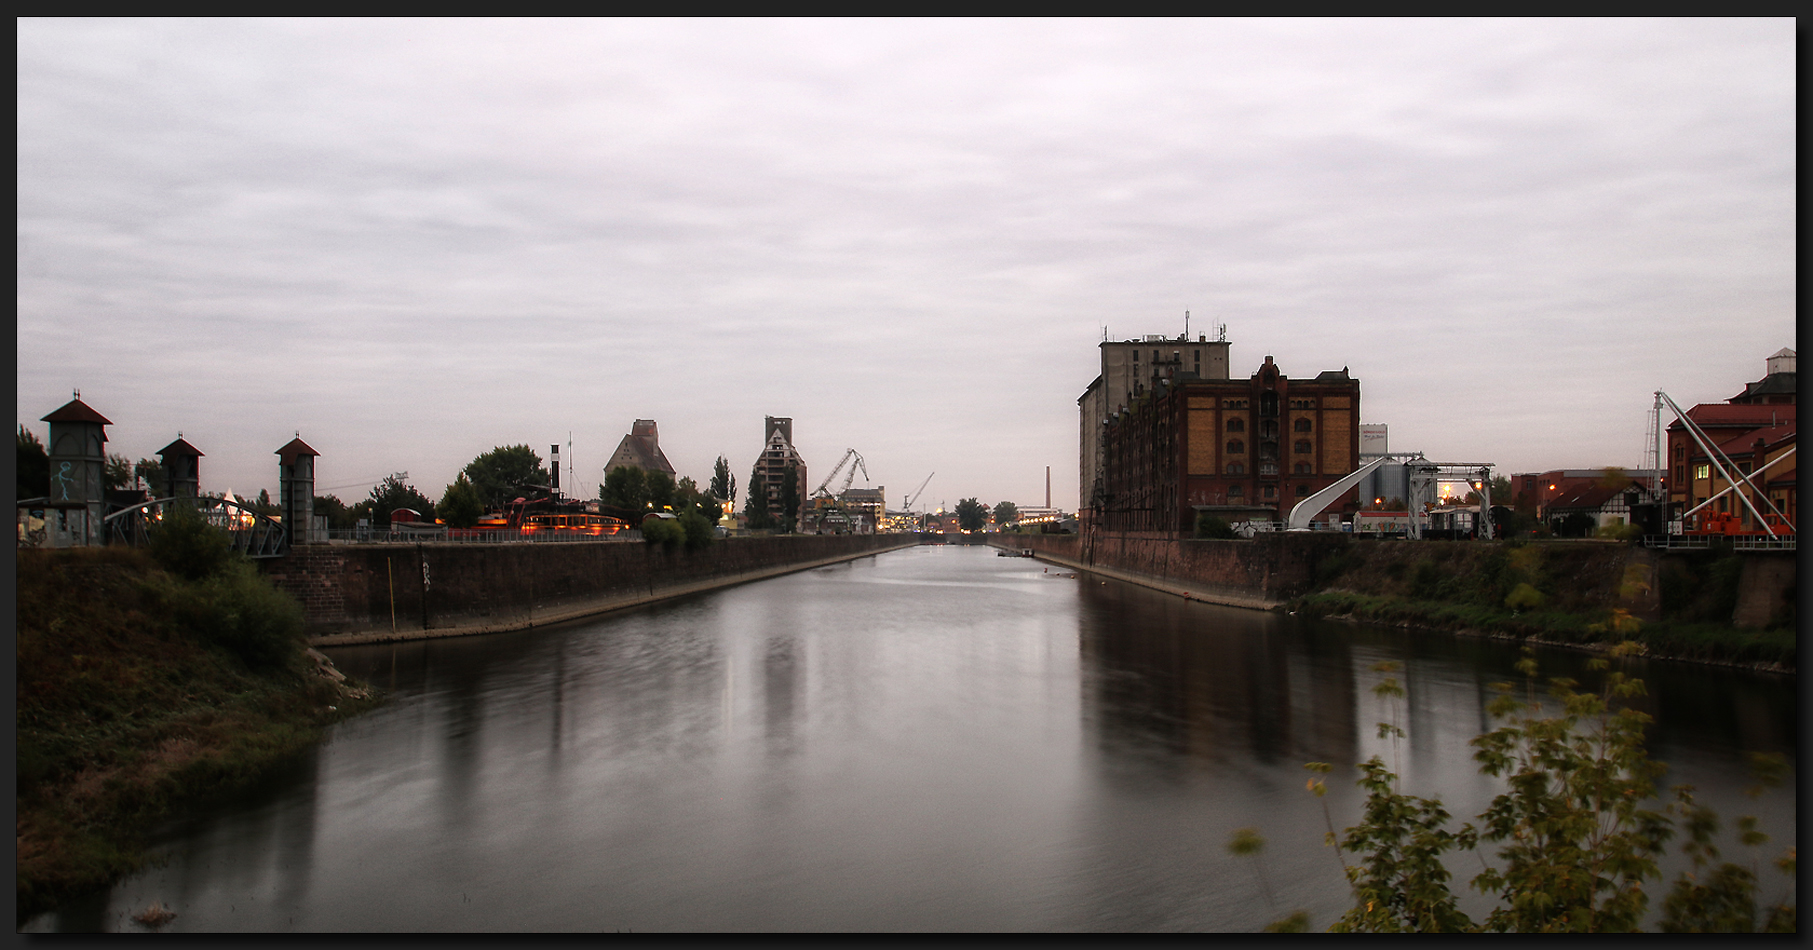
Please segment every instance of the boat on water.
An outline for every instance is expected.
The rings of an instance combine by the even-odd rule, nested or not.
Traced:
[[[1001,549],[997,551],[997,556],[1002,557],[1023,557],[1030,558],[1035,556],[1031,548],[1013,549]]]

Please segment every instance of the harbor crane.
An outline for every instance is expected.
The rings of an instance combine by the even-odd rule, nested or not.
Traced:
[[[863,458],[854,448],[850,448],[825,479],[812,494],[812,498],[838,498],[849,489],[858,470],[862,471],[866,484],[870,479]],[[827,490],[827,487],[853,458],[855,464],[850,466],[838,493],[834,495]]]
[[[931,479],[935,474],[934,470],[927,478],[916,490],[906,497],[904,501],[902,510],[910,512],[914,503],[919,497]]]

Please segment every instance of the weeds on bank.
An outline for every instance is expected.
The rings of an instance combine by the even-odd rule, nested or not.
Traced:
[[[353,691],[320,675],[304,653],[300,607],[261,579],[252,565],[177,516],[177,530],[146,552],[110,548],[19,552],[17,622],[17,896],[20,921],[76,893],[101,885],[140,866],[143,835],[180,805],[199,803],[244,787],[318,741],[322,725],[372,706],[368,692]]]
[[[1792,897],[1797,855],[1792,846],[1771,862],[1785,882],[1772,902],[1759,904],[1763,873],[1759,849],[1769,841],[1752,815],[1738,818],[1739,843],[1751,852],[1748,864],[1723,860],[1718,841],[1719,817],[1694,799],[1691,786],[1676,786],[1663,806],[1654,785],[1664,766],[1649,759],[1642,740],[1650,717],[1623,702],[1644,693],[1642,682],[1611,671],[1603,658],[1588,664],[1605,675],[1598,692],[1581,692],[1573,679],[1553,678],[1539,697],[1534,656],[1528,650],[1518,667],[1525,683],[1497,682],[1489,712],[1501,725],[1471,740],[1483,773],[1504,780],[1505,788],[1476,819],[1453,830],[1440,800],[1406,794],[1397,775],[1376,755],[1360,765],[1366,798],[1361,822],[1336,835],[1330,815],[1328,839],[1352,889],[1354,905],[1328,929],[1334,932],[1494,932],[1549,933],[1626,932],[1638,931],[1650,906],[1647,883],[1659,878],[1658,860],[1678,831],[1686,834],[1681,850],[1693,863],[1668,884],[1658,925],[1665,932],[1795,932],[1798,911]],[[1469,886],[1498,900],[1484,919],[1475,921],[1462,912],[1442,856],[1454,851],[1478,851],[1491,848]],[[1781,783],[1787,769],[1780,757],[1756,756],[1752,798]],[[1404,694],[1398,680],[1389,676],[1373,692],[1392,704]],[[1308,914],[1300,911],[1266,929],[1306,929]],[[1378,723],[1380,737],[1398,741],[1405,733],[1394,721]],[[1319,799],[1327,792],[1320,777],[1307,784]],[[1325,762],[1306,765],[1318,777],[1331,771]],[[1258,840],[1258,831],[1246,828],[1235,840]],[[1637,646],[1626,642],[1613,655],[1629,655]],[[1393,674],[1397,665],[1386,662],[1374,670]]]

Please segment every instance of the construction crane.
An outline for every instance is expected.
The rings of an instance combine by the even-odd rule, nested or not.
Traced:
[[[866,483],[870,479],[863,459],[854,448],[850,448],[825,479],[812,494],[812,498],[838,498],[849,489],[857,471],[861,469]],[[855,463],[849,468],[839,492],[835,496],[827,491],[827,487],[853,458]]]
[[[927,478],[916,490],[906,497],[902,510],[907,511],[911,511],[914,503],[919,497],[931,479],[935,474],[934,470]]]

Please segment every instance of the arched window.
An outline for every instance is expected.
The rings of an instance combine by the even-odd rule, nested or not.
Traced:
[[[1296,496],[1300,498],[1307,497],[1309,493],[1307,485],[1300,484],[1296,486],[1295,492]]]
[[[1246,471],[1245,465],[1240,462],[1231,462],[1226,467],[1226,474],[1233,475],[1243,475]]]
[[[1300,418],[1294,422],[1294,431],[1301,432],[1308,432],[1312,431],[1312,424],[1310,420],[1306,418]]]
[[[1243,441],[1238,439],[1227,442],[1226,451],[1229,454],[1245,454],[1245,447]]]
[[[1304,475],[1312,474],[1310,463],[1300,462],[1294,465],[1293,474]]]
[[[1313,450],[1313,443],[1309,440],[1298,440],[1295,444],[1295,452],[1299,454],[1310,454]]]
[[[1245,427],[1242,419],[1236,418],[1228,420],[1227,427],[1227,431],[1231,433],[1238,432],[1244,432]]]

